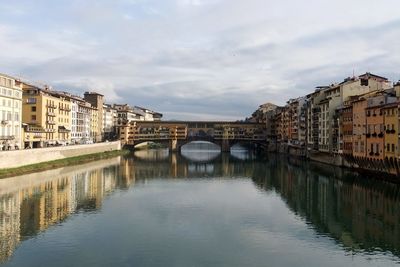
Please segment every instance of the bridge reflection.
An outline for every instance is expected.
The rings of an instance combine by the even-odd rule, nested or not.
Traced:
[[[301,217],[320,235],[328,235],[350,251],[357,252],[359,248],[367,251],[376,249],[389,251],[400,257],[400,194],[398,186],[380,181],[365,180],[341,169],[329,169],[325,166],[288,160],[284,158],[270,156],[266,159],[253,159],[251,153],[241,158],[221,153],[200,159],[196,157],[159,151],[139,151],[133,155],[28,175],[0,180],[0,262],[6,262],[21,242],[34,236],[54,225],[62,223],[72,215],[78,213],[96,212],[102,208],[104,198],[116,191],[127,190],[136,184],[144,183],[152,179],[211,179],[250,178],[260,190],[277,192],[292,211]],[[331,173],[335,175],[335,179],[331,178]]]

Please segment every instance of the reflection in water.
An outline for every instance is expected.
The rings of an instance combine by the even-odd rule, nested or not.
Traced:
[[[220,152],[218,151],[198,151],[183,150],[180,154],[188,160],[194,162],[209,162],[215,160],[220,154]]]
[[[120,157],[115,159],[96,162],[74,167],[69,167],[33,174],[0,180],[0,262],[6,261],[12,254],[20,242],[33,237],[50,226],[64,221],[72,213],[81,211],[95,211],[100,208],[103,198],[117,188],[127,188],[135,181],[130,171],[132,169],[127,165],[128,161],[121,161]]]
[[[284,159],[274,157],[268,161],[267,171],[265,177],[254,177],[253,181],[264,190],[277,192],[285,200],[292,211],[302,217],[321,235],[327,235],[332,237],[344,247],[354,252],[359,252],[389,251],[400,257],[400,190],[398,185],[381,181],[367,180],[345,170],[315,163],[294,162],[290,164]],[[333,172],[337,179],[330,178]]]
[[[179,178],[250,178],[261,191],[277,193],[292,212],[300,217],[321,237],[328,236],[333,239],[346,250],[360,254],[386,251],[400,257],[400,194],[398,186],[388,183],[364,179],[344,170],[298,161],[288,162],[286,158],[270,156],[265,159],[255,159],[251,153],[235,156],[227,154],[210,152],[206,156],[185,151],[181,154],[169,154],[164,150],[156,151],[137,151],[134,155],[82,165],[0,180],[0,262],[7,262],[20,244],[55,224],[63,223],[71,214],[75,214],[99,211],[106,196],[111,194],[116,190],[127,190],[135,184],[142,184],[151,179]]]

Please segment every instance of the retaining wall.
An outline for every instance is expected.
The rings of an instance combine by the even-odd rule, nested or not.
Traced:
[[[4,151],[0,151],[0,169],[7,168],[21,167],[21,166],[45,162],[55,160],[78,156],[109,151],[117,150],[121,150],[121,144],[119,140],[115,142],[108,142],[92,144],[82,145],[64,146],[47,148],[29,149],[22,150]]]

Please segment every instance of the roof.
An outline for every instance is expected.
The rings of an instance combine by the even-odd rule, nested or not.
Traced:
[[[359,76],[359,78],[369,78],[371,77],[379,79],[386,80],[386,81],[389,80],[385,77],[376,75],[369,72],[366,72],[366,73]]]
[[[19,78],[16,78],[12,76],[2,73],[0,73],[0,76],[2,76],[10,79],[19,80]]]
[[[101,94],[96,92],[85,92],[84,95],[94,95],[105,96]]]

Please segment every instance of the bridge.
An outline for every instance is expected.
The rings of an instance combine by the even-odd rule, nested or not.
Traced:
[[[134,121],[122,123],[118,128],[119,135],[122,145],[131,149],[140,143],[149,142],[163,143],[168,145],[171,151],[180,151],[181,147],[186,144],[195,141],[207,141],[220,146],[222,152],[230,152],[231,147],[238,143],[253,144],[259,146],[265,146],[266,142],[266,137],[265,132],[266,125],[257,123],[243,122],[213,121]]]

